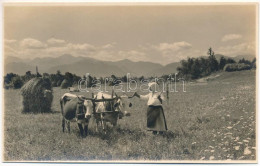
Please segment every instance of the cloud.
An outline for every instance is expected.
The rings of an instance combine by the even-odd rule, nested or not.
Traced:
[[[27,58],[42,57],[48,57],[46,56],[56,57],[60,56],[64,54],[70,54],[74,56],[79,56],[90,57],[98,60],[111,61],[116,61],[126,59],[137,62],[138,61],[144,61],[155,62],[163,64],[166,64],[179,61],[188,57],[197,57],[207,53],[193,48],[191,43],[184,41],[169,43],[164,42],[156,44],[146,44],[140,45],[136,48],[128,50],[120,49],[116,47],[117,43],[109,43],[101,45],[95,45],[88,43],[74,43],[59,39],[51,38],[44,42],[40,41],[36,39],[28,38],[21,40],[19,45],[12,45],[12,47],[4,49],[6,53],[7,51],[10,55]],[[13,48],[14,50],[10,49]]]
[[[87,43],[81,44],[76,44],[70,43],[66,45],[68,46],[67,47],[74,50],[83,50],[88,51],[86,50],[91,51],[95,51],[96,49],[96,47],[92,45]]]
[[[139,45],[139,48],[145,52],[146,52],[147,56],[147,61],[157,62],[163,64],[167,64],[173,62],[177,62],[188,57],[197,57],[203,55],[203,52],[192,47],[192,44],[188,42],[184,41],[179,41],[181,42],[165,43],[160,43],[155,45],[153,44],[149,44]]]
[[[255,54],[255,44],[254,42],[251,42],[247,43],[241,43],[236,45],[228,46],[224,46],[220,47],[215,51],[218,53],[229,56],[234,56],[246,54]]]
[[[192,48],[192,45],[190,43],[183,41],[179,42],[169,43],[161,43],[157,46],[155,46],[158,50],[163,51],[171,51],[175,52],[177,51],[184,50]]]
[[[42,49],[47,47],[48,46],[44,43],[38,40],[31,38],[27,38],[23,39],[20,43],[20,46],[24,48],[35,49]]]
[[[53,38],[51,38],[47,40],[47,43],[50,45],[57,45],[64,44],[67,42],[64,40]]]
[[[236,40],[242,38],[242,35],[238,34],[228,34],[222,37],[222,41],[224,42],[232,40]]]
[[[107,44],[102,46],[102,48],[107,49],[115,48],[113,47],[117,44],[115,43],[110,43],[112,44]]]

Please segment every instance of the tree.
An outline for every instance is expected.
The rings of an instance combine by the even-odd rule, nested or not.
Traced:
[[[89,74],[87,78],[86,76],[87,86],[87,87],[91,87],[93,83],[93,77],[90,75]]]
[[[139,77],[139,81],[140,81],[144,80],[144,76],[140,76],[142,77]]]
[[[61,71],[59,70],[57,70],[56,75],[61,75]]]
[[[236,62],[234,59],[230,58],[227,59],[227,64],[233,63],[237,63]]]
[[[80,79],[82,78],[80,77],[75,74],[73,74],[73,84],[77,84]]]
[[[65,80],[67,80],[69,86],[71,86],[73,83],[73,76],[70,72],[66,72],[64,76]]]
[[[38,77],[42,77],[40,73],[38,71],[38,66],[36,66],[36,76]]]
[[[207,50],[209,51],[206,53],[210,56],[214,56],[214,52],[211,47]]]
[[[22,87],[23,83],[20,77],[21,76],[16,76],[12,78],[12,84],[14,89],[18,89]]]
[[[209,55],[209,59],[208,57],[209,61],[209,65],[210,69],[211,72],[218,71],[218,61],[216,60],[214,52],[211,47],[210,47],[207,54]]]
[[[200,65],[201,74],[202,78],[204,76],[206,76],[210,74],[209,64],[209,60],[202,57],[201,57],[199,61]]]
[[[50,75],[47,73],[43,73],[43,77],[48,78]]]
[[[61,84],[64,79],[64,77],[61,73],[60,70],[57,70],[55,78],[57,82],[57,86],[61,86],[59,85]],[[59,82],[60,84],[58,84]]]
[[[122,78],[123,83],[124,82],[127,82],[127,76],[125,74]]]
[[[249,60],[245,60],[244,58],[242,59],[240,59],[238,63],[242,63],[246,64],[251,65],[251,62]]]
[[[227,64],[227,60],[222,56],[220,59],[219,65],[219,69],[222,70],[223,70],[224,66]]]
[[[111,77],[113,80],[113,81],[117,80],[117,77],[115,75],[111,75]]]
[[[101,84],[105,83],[104,82],[104,78],[102,77],[99,78]]]
[[[31,71],[27,71],[25,75],[27,76],[31,76],[31,74],[32,76]]]
[[[196,79],[200,77],[201,71],[200,70],[200,66],[199,59],[195,59],[194,63],[192,64],[191,71],[191,75],[192,79]]]
[[[14,76],[15,78],[17,76],[17,74],[11,73],[7,73],[5,77],[4,78],[4,83],[6,84],[10,84]]]

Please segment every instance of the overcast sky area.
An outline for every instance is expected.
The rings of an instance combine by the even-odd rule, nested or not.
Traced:
[[[147,61],[165,64],[179,61],[188,57],[195,57],[206,55],[208,47],[212,47],[216,54],[222,54],[228,56],[255,54],[256,34],[256,5],[241,5],[225,6],[221,5],[209,6],[204,6],[194,5],[192,6],[80,6],[21,6],[17,7],[13,6],[5,6],[4,11],[4,24],[5,56],[15,56],[21,58],[50,57],[56,57],[66,54],[70,54],[74,56],[82,56],[94,58],[99,60],[116,61],[124,59],[128,59],[134,61]]]

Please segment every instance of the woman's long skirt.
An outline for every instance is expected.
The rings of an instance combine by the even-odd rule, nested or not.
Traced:
[[[149,131],[165,131],[167,130],[167,126],[165,117],[164,113],[163,108],[162,106],[148,106],[147,113],[147,127]]]

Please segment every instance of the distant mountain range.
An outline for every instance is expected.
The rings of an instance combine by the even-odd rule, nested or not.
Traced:
[[[98,77],[103,76],[110,76],[113,74],[117,76],[121,76],[125,75],[129,73],[133,76],[161,76],[165,74],[169,74],[177,72],[177,68],[180,64],[180,62],[176,62],[168,64],[164,66],[158,63],[146,62],[138,61],[140,62],[134,62],[127,59],[113,62],[109,61],[102,61],[91,58],[85,57],[75,57],[69,54],[65,54],[55,58],[51,57],[37,58],[31,60],[29,59],[23,59],[16,57],[9,56],[4,59],[5,66],[4,71],[5,74],[11,72],[22,75],[27,71],[32,71],[30,72],[35,73],[35,69],[37,65],[40,73],[45,73],[43,72],[52,73],[56,73],[59,69],[62,73],[69,72],[82,76],[88,73],[91,75]],[[251,60],[255,57],[247,55],[245,56],[239,55],[239,56],[232,58],[236,60],[244,58]],[[216,58],[219,60],[221,56],[227,57],[223,55],[216,54]]]

